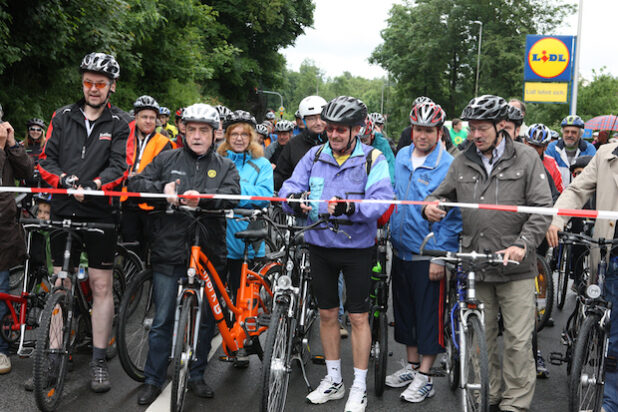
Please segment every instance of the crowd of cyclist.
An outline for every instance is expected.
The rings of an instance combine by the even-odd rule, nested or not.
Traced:
[[[400,398],[415,404],[435,395],[431,369],[438,355],[444,351],[442,305],[447,274],[443,262],[419,255],[420,244],[429,232],[436,233],[427,248],[452,251],[493,250],[522,263],[516,267],[488,267],[479,274],[478,295],[485,305],[485,324],[490,363],[490,405],[494,411],[526,411],[531,405],[537,374],[546,375],[542,358],[532,356],[531,334],[534,323],[534,286],[536,249],[557,245],[556,232],[566,222],[543,216],[453,208],[445,210],[437,205],[389,207],[388,200],[436,200],[550,207],[556,202],[569,205],[566,195],[583,197],[578,175],[598,152],[618,158],[618,143],[597,141],[594,145],[583,140],[584,121],[575,114],[561,122],[561,135],[542,124],[524,125],[525,104],[490,95],[473,98],[448,129],[445,110],[426,96],[413,101],[409,125],[396,144],[384,134],[385,116],[368,112],[366,105],[357,98],[342,95],[328,102],[317,95],[301,100],[294,121],[278,120],[272,111],[260,124],[250,112],[198,103],[177,110],[171,125],[171,111],[149,96],[139,96],[128,114],[110,103],[121,70],[113,56],[90,52],[80,64],[83,99],[55,111],[49,124],[38,118],[28,120],[26,137],[19,143],[9,122],[0,123],[2,185],[13,185],[17,179],[33,186],[84,190],[72,195],[35,196],[41,210],[51,204],[51,219],[114,223],[119,202],[123,217],[119,225],[122,241],[139,243],[138,254],[152,265],[156,314],[150,334],[145,383],[137,397],[140,405],[153,403],[165,384],[172,334],[177,279],[186,273],[188,220],[180,214],[152,213],[178,204],[205,209],[260,208],[270,206],[268,200],[199,199],[198,194],[248,195],[263,198],[278,193],[285,211],[296,216],[299,223],[312,223],[326,212],[346,226],[345,234],[326,230],[307,232],[313,288],[320,312],[320,335],[328,372],[318,387],[305,398],[314,405],[345,397],[339,341],[349,333],[342,323],[342,290],[345,283],[345,306],[351,325],[354,378],[344,410],[364,411],[367,406],[367,375],[371,341],[368,319],[369,278],[378,222],[389,222],[393,256],[392,282],[395,340],[405,346],[407,358],[400,369],[385,378],[388,386],[404,389]],[[91,387],[96,393],[110,390],[111,383],[105,354],[113,317],[112,270],[117,232],[108,229],[102,234],[86,234],[81,243],[75,241],[72,266],[77,267],[81,249],[87,253],[90,283],[93,289]],[[232,235],[247,228],[248,223],[214,216],[201,218],[208,230],[203,247],[219,273],[227,273],[228,289],[233,293],[238,289],[244,244]],[[1,194],[0,292],[8,291],[8,269],[24,259],[25,251],[12,194]],[[191,367],[189,389],[199,397],[215,396],[204,375],[215,326],[212,314],[202,318],[197,358]],[[165,193],[165,200],[88,196],[88,190],[118,188],[131,192]],[[608,370],[604,406],[606,412],[617,412],[616,371]],[[52,233],[50,241],[54,272],[58,272],[63,256],[66,234]],[[0,374],[11,370],[7,343],[0,340]],[[504,324],[502,360],[498,352],[498,311]],[[609,357],[617,356],[616,325],[612,326]],[[250,248],[250,258],[264,255],[264,244]],[[235,363],[248,362],[239,355]],[[52,358],[49,379],[54,377]]]

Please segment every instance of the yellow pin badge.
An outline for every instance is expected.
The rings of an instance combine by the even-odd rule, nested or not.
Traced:
[[[213,178],[216,177],[216,170],[211,169],[209,170],[208,170],[207,174],[209,178]]]

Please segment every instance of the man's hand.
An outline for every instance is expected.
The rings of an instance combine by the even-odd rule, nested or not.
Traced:
[[[181,198],[179,202],[183,204],[193,208],[197,207],[200,199],[197,197],[194,197],[190,198]],[[188,190],[183,193],[183,195],[192,196],[199,196],[200,194],[198,191],[194,190]]]
[[[349,216],[353,214],[355,210],[355,204],[352,202],[344,202],[340,200],[344,200],[336,195],[330,199],[327,208],[328,213],[334,216],[341,216],[343,213]],[[339,202],[336,201],[339,200]]]
[[[306,203],[306,199],[307,199],[310,192],[302,192],[300,193],[294,193],[289,195],[287,199],[293,199],[304,200],[302,201],[298,201],[288,202],[289,205],[293,210],[296,214],[306,214],[313,209],[312,207]]]
[[[4,122],[3,124],[7,129],[8,135],[6,143],[7,143],[9,147],[12,147],[16,145],[16,143],[14,131],[13,127],[8,122]]]
[[[554,248],[558,246],[559,243],[559,239],[558,232],[560,228],[554,225],[550,225],[546,233],[546,238],[548,242],[549,246]]]
[[[446,214],[446,212],[437,205],[433,204],[426,205],[423,211],[427,219],[431,222],[437,222],[441,220]]]
[[[12,128],[8,122],[3,122],[5,123],[0,123],[0,150],[4,150],[9,134],[9,129],[12,130]]]
[[[72,175],[62,174],[60,177],[59,182],[59,186],[63,188],[69,189],[73,189],[77,188],[79,180],[78,176]]]
[[[505,267],[508,263],[508,260],[513,260],[519,262],[521,262],[525,256],[527,249],[516,246],[511,246],[507,248],[496,252],[498,254],[503,254],[503,264]]]
[[[175,206],[179,205],[178,204],[178,198],[176,197],[177,193],[177,185],[180,185],[180,180],[178,179],[175,181],[167,183],[164,187],[164,194],[165,194],[170,196],[166,197],[167,202]]]
[[[95,180],[85,181],[80,184],[77,189],[83,191],[94,190],[98,190],[100,187],[101,183],[102,182],[98,179]],[[85,198],[85,194],[83,193],[76,193],[72,196],[79,202],[83,202]]]
[[[430,263],[429,270],[429,280],[432,281],[438,281],[444,278],[445,272],[445,266],[434,263]]]

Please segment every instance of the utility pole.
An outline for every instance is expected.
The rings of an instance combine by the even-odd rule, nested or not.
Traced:
[[[478,97],[478,86],[479,82],[480,66],[481,53],[482,41],[483,23],[482,22],[477,20],[478,21],[474,21],[471,23],[479,24],[480,28],[479,29],[478,48],[477,67],[476,71],[475,92],[475,97]]]
[[[575,56],[575,63],[572,82],[573,82],[572,89],[571,103],[570,112],[571,115],[575,115],[577,111],[578,85],[579,69],[581,39],[582,14],[583,4],[583,0],[579,0],[578,17],[577,35],[576,39]]]

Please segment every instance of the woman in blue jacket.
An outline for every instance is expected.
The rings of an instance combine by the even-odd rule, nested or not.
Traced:
[[[224,119],[225,139],[217,150],[219,154],[232,160],[238,170],[240,177],[241,195],[256,196],[272,196],[274,191],[272,167],[267,159],[263,157],[263,147],[258,141],[255,129],[256,121],[250,113],[238,110],[229,115]],[[241,269],[245,243],[233,235],[238,232],[247,229],[249,222],[228,219],[226,237],[228,253],[227,257],[228,269],[228,285],[232,294],[235,296],[240,284]],[[240,200],[238,208],[263,208],[269,205],[269,201]],[[255,251],[253,246],[249,246],[249,258],[262,257],[265,253],[264,243],[260,242],[259,250]]]

